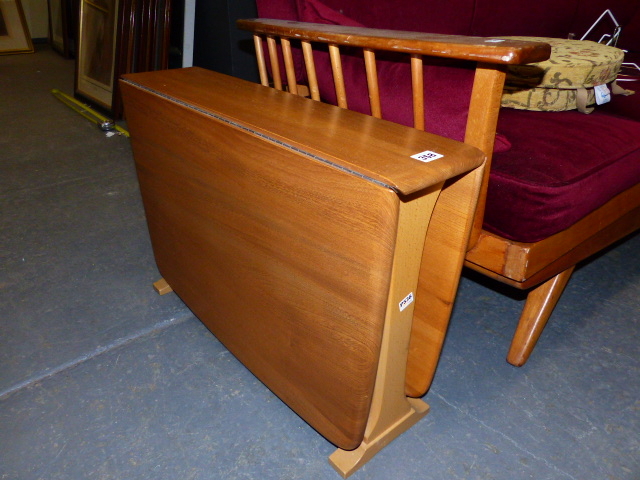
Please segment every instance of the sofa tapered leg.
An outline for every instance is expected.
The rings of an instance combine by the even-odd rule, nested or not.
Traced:
[[[526,363],[536,344],[572,273],[575,267],[572,266],[529,292],[528,296],[508,353],[507,361],[514,366],[521,366]]]

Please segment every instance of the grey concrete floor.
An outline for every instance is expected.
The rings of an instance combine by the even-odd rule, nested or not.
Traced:
[[[150,286],[158,277],[148,237],[128,140],[121,136],[109,137],[50,95],[53,87],[72,94],[74,64],[41,45],[34,55],[0,56],[0,479],[337,479],[326,458],[335,449],[250,374],[189,311],[174,294],[158,296]],[[503,361],[523,298],[467,272],[463,280],[435,382],[425,398],[433,410],[352,477],[357,479],[563,479],[586,480],[640,479],[640,238],[638,234],[578,268],[529,362],[519,370]]]

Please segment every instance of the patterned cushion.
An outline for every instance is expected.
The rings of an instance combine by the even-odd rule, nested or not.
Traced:
[[[522,40],[543,41],[552,46],[551,58],[546,61],[527,65],[509,66],[507,73],[507,79],[502,101],[502,106],[519,109],[542,111],[561,111],[579,108],[578,98],[580,89],[586,100],[584,106],[596,103],[593,87],[615,81],[625,54],[622,50],[590,41],[571,40],[536,37],[503,37]]]

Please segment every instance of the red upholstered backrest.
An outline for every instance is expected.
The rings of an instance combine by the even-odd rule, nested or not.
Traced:
[[[617,21],[622,27],[622,32],[618,46],[622,48],[640,52],[640,2],[636,0],[580,0],[580,5],[577,10],[571,26],[571,31],[575,33],[578,38],[582,37],[605,10],[609,9]],[[589,36],[590,40],[598,41],[603,34],[612,34],[615,24],[607,14]]]
[[[640,5],[638,5],[637,10],[634,15],[629,21],[623,29],[619,42],[619,46],[628,50],[631,52],[640,53]]]
[[[425,131],[461,141],[464,137],[474,73],[473,65],[461,62],[457,67],[449,66],[452,64],[433,59],[425,59],[426,66],[424,74],[425,96]],[[409,126],[413,126],[411,73],[408,55],[387,55],[383,53],[378,56],[377,67],[382,113],[384,119]],[[367,114],[371,114],[363,57],[359,51],[350,52],[343,48],[342,64],[349,109]],[[329,7],[318,0],[304,0],[298,5],[300,20],[305,22],[335,24],[351,26],[366,26]],[[337,104],[333,79],[328,53],[316,50],[314,54],[320,92],[323,99],[331,103]],[[509,143],[501,136],[496,144],[496,149],[500,151],[509,148]]]
[[[299,20],[296,0],[256,0],[257,11],[260,18],[264,18],[288,20]]]
[[[565,38],[571,33],[581,36],[606,8],[611,8],[623,28],[620,46],[633,51],[640,51],[640,0],[538,0],[531,2],[515,0],[406,0],[399,2],[383,0],[257,0],[259,17],[296,20],[300,21],[438,33],[489,36],[512,35],[527,35]],[[425,124],[428,131],[459,140],[463,139],[472,79],[472,71],[432,65],[426,69],[425,78],[426,106]],[[383,118],[406,125],[413,125],[409,68],[407,63],[380,60],[378,66]],[[370,112],[362,58],[347,58],[344,66],[349,108],[364,113]],[[335,93],[327,55],[318,54],[321,94],[325,100],[335,102]],[[306,74],[300,50],[294,46],[294,58],[298,83],[306,83]],[[509,142],[499,135],[496,150],[501,151],[509,148]]]
[[[571,26],[571,20],[575,13],[579,0],[537,0],[533,1],[513,0],[475,0],[475,12],[472,25],[471,35],[486,36],[519,35],[530,36],[540,36],[566,38]]]
[[[451,34],[469,34],[474,10],[475,0],[444,0],[414,1],[366,0],[323,0],[324,4],[334,10],[368,27],[376,28]],[[299,11],[308,0],[297,0]]]
[[[430,12],[429,16],[411,15],[412,10],[402,9],[402,5],[378,0],[372,3],[361,0],[298,0],[296,5],[289,0],[282,0],[278,9],[266,0],[258,0],[258,13],[265,18],[293,19],[305,22],[394,29],[417,27],[424,21],[433,26],[432,31],[446,32],[455,22],[462,33],[466,33],[473,10],[473,0],[461,0],[455,4],[465,3],[468,8],[462,10],[468,14],[454,15],[454,9],[449,2],[443,0],[443,11],[449,11],[448,21],[439,21],[439,17]],[[437,59],[425,59],[425,131],[461,141],[464,139],[471,90],[473,85],[474,67],[472,62],[461,62],[455,66]],[[413,116],[411,74],[408,56],[382,54],[378,56],[377,66],[383,119],[413,127]],[[361,52],[357,53],[342,49],[344,77],[349,109],[371,115],[364,63]],[[323,100],[337,104],[333,79],[328,53],[317,48],[314,52],[320,92]],[[300,49],[294,43],[292,47],[297,81],[302,84],[307,80]],[[495,151],[505,151],[511,146],[505,136],[497,135]],[[412,19],[408,26],[403,26],[406,19]],[[281,72],[285,67],[281,59]],[[355,17],[347,16],[350,11]],[[367,24],[360,20],[372,22]]]
[[[397,2],[388,0],[323,0],[326,6],[368,27],[439,33],[488,36],[505,35],[524,35],[566,38],[571,32],[580,38],[606,9],[610,9],[623,28],[619,47],[634,51],[640,51],[640,0],[537,0],[533,2],[517,0],[405,0]],[[294,20],[301,20],[299,13],[308,0],[256,0],[259,17]],[[602,22],[608,26],[612,23]]]

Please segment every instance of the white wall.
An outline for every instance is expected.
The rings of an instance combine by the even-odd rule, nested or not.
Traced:
[[[21,0],[31,38],[48,38],[48,9],[47,0]]]
[[[189,67],[193,66],[194,31],[195,11],[196,0],[185,0],[184,12],[183,37],[183,56],[182,67]]]

